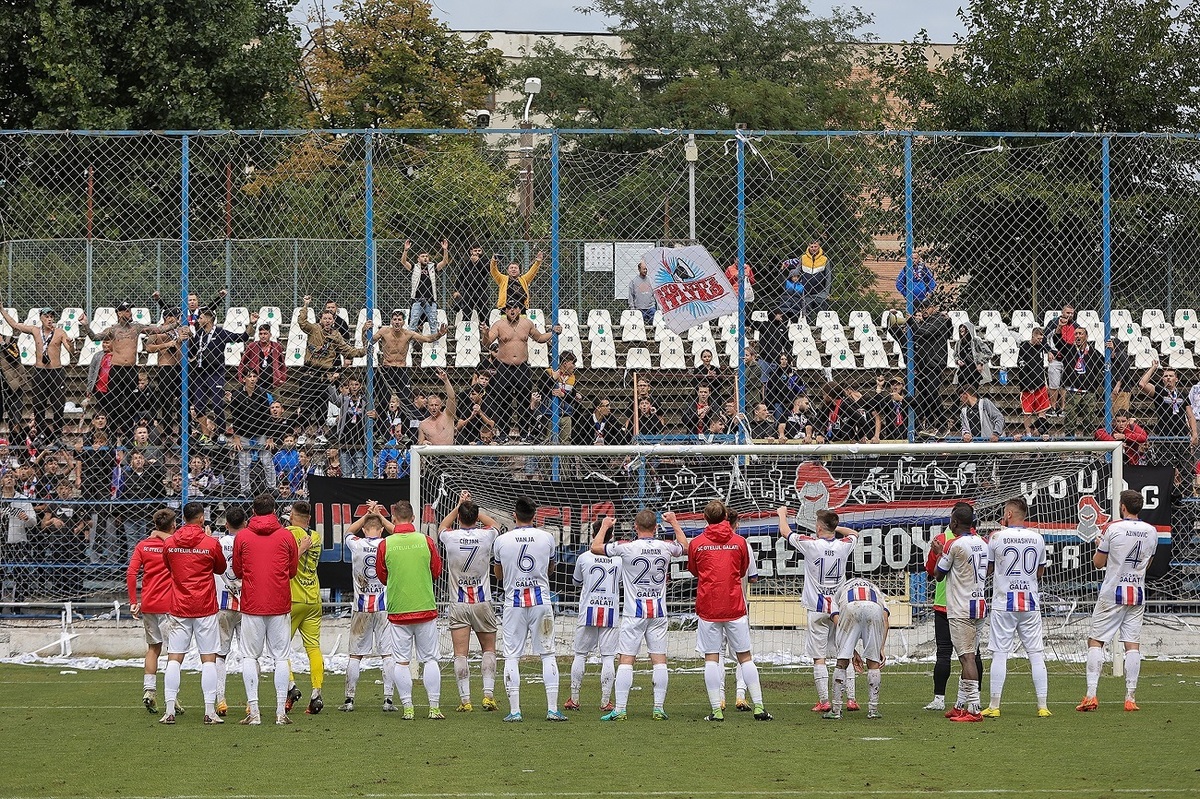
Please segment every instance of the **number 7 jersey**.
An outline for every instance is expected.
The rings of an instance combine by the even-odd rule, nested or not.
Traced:
[[[495,528],[485,527],[448,529],[441,532],[439,540],[443,547],[449,580],[448,589],[450,601],[468,604],[484,603],[491,600],[490,579],[492,549],[498,532]]]

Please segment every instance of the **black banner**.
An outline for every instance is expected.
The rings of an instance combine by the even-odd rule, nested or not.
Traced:
[[[351,559],[350,552],[343,545],[346,529],[358,518],[366,514],[367,500],[374,500],[390,513],[392,502],[409,499],[410,480],[359,479],[310,476],[308,480],[310,499],[313,509],[313,525],[322,538],[322,554],[318,573],[322,588],[330,588],[342,591],[349,590],[351,586],[349,563]]]

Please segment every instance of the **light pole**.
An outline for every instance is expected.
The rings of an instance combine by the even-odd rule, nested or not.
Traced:
[[[522,132],[519,138],[519,146],[522,156],[522,182],[520,196],[520,202],[524,223],[524,233],[527,249],[531,236],[531,221],[533,206],[533,137],[531,131],[532,125],[529,116],[534,96],[541,91],[541,78],[532,77],[525,79],[524,92],[527,98],[523,116],[520,125]]]
[[[698,149],[694,134],[689,134],[684,150],[685,159],[688,164],[688,172],[689,182],[688,186],[689,196],[689,238],[692,244],[696,244],[696,187],[695,183],[696,173],[696,163],[698,159]]]

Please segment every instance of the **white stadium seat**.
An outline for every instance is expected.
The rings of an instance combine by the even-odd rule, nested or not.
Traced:
[[[425,368],[445,368],[448,366],[447,357],[447,346],[445,338],[442,338],[433,343],[427,344],[422,344],[421,362],[421,366]],[[410,346],[410,355],[413,349]]]
[[[229,343],[225,345],[224,352],[224,362],[227,367],[235,367],[239,365],[245,348],[245,344],[240,342],[235,343]],[[157,357],[155,361],[157,364]],[[150,365],[148,361],[147,365]]]
[[[225,315],[222,325],[223,328],[234,333],[240,333],[245,332],[249,323],[249,319],[250,313],[248,308],[238,306],[229,308]]]
[[[1153,308],[1147,308],[1142,311],[1141,318],[1141,323],[1144,328],[1159,323],[1166,324],[1165,315],[1161,309]]]
[[[615,347],[610,339],[594,339],[591,343],[591,368],[606,368],[613,369],[617,368]]]
[[[1197,322],[1196,310],[1188,308],[1182,308],[1175,311],[1173,317],[1173,322],[1175,327],[1180,328],[1185,327],[1192,323]]]
[[[1001,314],[998,310],[981,310],[978,319],[978,325],[982,328],[987,328],[1004,325]]]
[[[628,370],[649,370],[654,368],[650,350],[644,347],[632,347],[626,352],[625,361],[625,368]]]
[[[621,316],[621,340],[625,342],[645,342],[648,340],[643,318],[640,312],[635,310],[625,310]]]
[[[1125,309],[1112,309],[1110,313],[1110,323],[1113,329],[1133,322],[1133,317],[1129,310]]]
[[[1131,321],[1125,321],[1119,326],[1114,326],[1113,330],[1116,338],[1120,340],[1128,342],[1133,340],[1142,338],[1142,331],[1139,325]]]
[[[687,368],[685,353],[682,344],[677,340],[668,342],[666,341],[660,342],[659,349],[659,357],[660,369],[669,369],[682,370]]]
[[[856,358],[848,347],[836,351],[830,354],[830,367],[833,369],[853,369],[857,368]]]
[[[823,364],[821,356],[818,350],[813,346],[805,346],[800,348],[794,348],[793,351],[796,369],[800,369],[819,370],[823,368]]]
[[[880,351],[868,351],[863,354],[862,368],[867,369],[889,369],[890,365],[886,354]]]

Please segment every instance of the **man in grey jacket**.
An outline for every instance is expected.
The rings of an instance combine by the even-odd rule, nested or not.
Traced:
[[[1005,417],[990,399],[979,397],[975,389],[961,386],[959,394],[962,405],[960,416],[962,427],[962,438],[964,442],[983,440],[995,442],[1004,434]]]
[[[638,275],[630,280],[628,287],[628,299],[629,307],[642,313],[645,324],[650,326],[653,322],[656,306],[653,290],[653,285],[648,276],[647,265],[643,262],[638,263]]]

